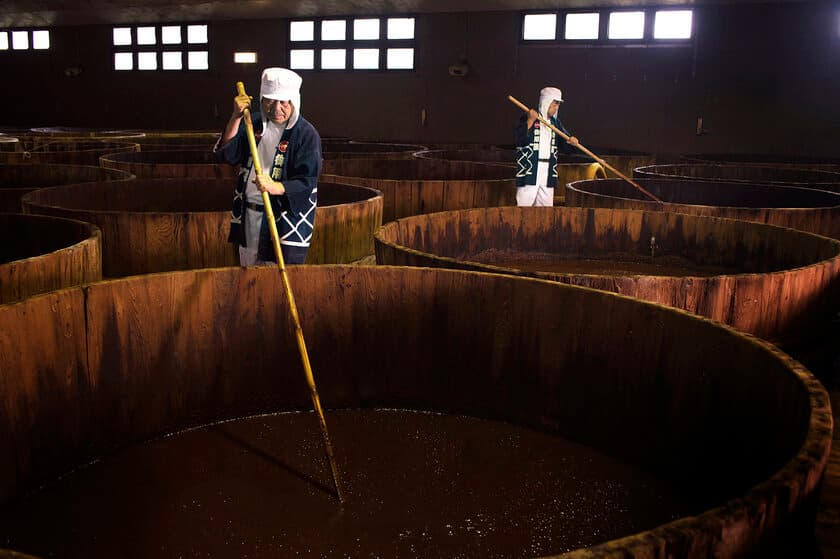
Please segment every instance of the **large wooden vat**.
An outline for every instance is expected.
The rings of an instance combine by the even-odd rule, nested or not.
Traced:
[[[17,301],[42,293],[100,280],[102,276],[101,247],[101,231],[94,225],[77,221],[52,217],[0,213],[0,234],[4,240],[0,247],[0,304]]]
[[[50,142],[35,142],[27,140],[22,143],[20,150],[8,153],[0,152],[0,163],[30,163],[67,164],[99,166],[99,158],[105,154],[139,151],[139,145],[131,142],[116,142],[93,140],[71,141],[58,140]]]
[[[410,159],[415,152],[426,150],[425,146],[419,145],[364,142],[357,142],[353,141],[347,142],[322,142],[322,154],[324,159],[372,158],[385,159]]]
[[[35,146],[51,143],[57,141],[69,142],[98,140],[124,142],[132,142],[143,137],[144,133],[127,130],[109,130],[93,128],[71,127],[42,127],[40,128],[31,128],[26,135],[26,140]]]
[[[23,204],[28,212],[73,218],[96,224],[102,231],[102,255],[104,276],[113,277],[176,270],[238,265],[238,257],[228,239],[234,181],[230,179],[194,179],[137,179],[124,184],[105,182],[39,190],[26,196]],[[372,189],[322,182],[319,186],[315,232],[307,259],[307,263],[342,263],[355,261],[373,253],[373,232],[381,223],[381,195]]]
[[[105,155],[100,158],[101,167],[117,169],[132,173],[138,178],[196,178],[213,179],[234,178],[238,173],[238,167],[217,161],[216,155],[209,149],[205,151],[201,150],[142,151],[134,153],[121,153]]]
[[[425,150],[414,153],[414,157],[422,159],[439,159],[453,161],[463,161],[496,165],[500,165],[511,167],[515,167],[515,151],[503,149],[437,149],[433,150]]]
[[[565,558],[735,558],[796,546],[795,536],[805,536],[831,443],[832,419],[827,393],[809,372],[768,343],[683,312],[600,291],[511,276],[419,268],[300,266],[288,270],[322,401],[326,408],[407,408],[498,419],[573,439],[647,470],[703,498],[697,513],[628,537],[561,555]],[[14,508],[14,498],[86,462],[134,442],[199,425],[258,413],[311,408],[280,275],[272,268],[225,268],[134,277],[65,290],[0,307],[0,383],[5,389],[0,410],[0,504]],[[96,537],[97,525],[89,525],[90,537]]]
[[[166,151],[173,150],[177,151],[190,150],[202,150],[211,151],[220,136],[219,131],[155,131],[145,130],[143,138],[135,140],[140,146],[140,151]]]
[[[661,200],[662,204],[653,201],[622,178],[593,181],[580,181],[566,185],[566,206],[573,206],[657,210],[706,216],[730,218],[789,227],[840,239],[840,197],[837,193],[802,188],[733,182],[678,180],[639,179],[634,181]]]
[[[840,158],[834,157],[806,156],[789,156],[769,154],[739,153],[706,153],[702,154],[692,154],[681,157],[684,161],[692,163],[719,163],[745,165],[754,165],[778,167],[790,167],[804,169],[812,169],[836,172],[840,172]]]
[[[722,181],[729,182],[744,182],[754,184],[767,184],[787,186],[798,186],[840,192],[840,173],[820,170],[758,165],[718,164],[697,164],[654,165],[635,168],[633,176],[637,178]]]
[[[21,199],[23,195],[35,189],[61,185],[102,181],[116,181],[129,180],[134,178],[131,173],[119,170],[90,166],[54,164],[0,164],[0,211],[16,213],[21,211]]]
[[[515,205],[515,181],[509,168],[469,162],[437,160],[336,159],[324,161],[322,180],[371,187],[383,193],[383,223],[402,217],[445,210],[492,206]]]
[[[64,139],[69,139],[74,140],[86,138],[87,139],[100,139],[112,141],[119,140],[132,140],[136,138],[141,138],[145,135],[143,132],[128,130],[111,130],[95,128],[75,127],[37,127],[29,130],[32,137],[42,137],[49,140]]]
[[[409,217],[384,225],[375,235],[377,264],[445,267],[523,275],[611,291],[671,306],[717,320],[768,339],[797,334],[803,324],[814,321],[832,307],[831,292],[840,285],[840,241],[794,230],[748,222],[661,212],[579,208],[529,208],[507,207],[453,211]],[[644,265],[643,271],[615,274],[606,265],[578,271],[574,265],[580,261],[609,263],[624,260]],[[515,263],[527,260],[533,254],[557,266],[540,270]],[[663,266],[679,261],[679,276]],[[570,265],[562,271],[563,261]]]

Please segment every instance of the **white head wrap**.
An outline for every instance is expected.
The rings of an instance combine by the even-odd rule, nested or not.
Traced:
[[[552,101],[563,102],[561,89],[553,87],[545,87],[540,91],[539,108],[540,116],[547,120],[549,118],[548,109]]]
[[[301,110],[300,87],[302,83],[302,77],[291,70],[283,68],[266,68],[263,72],[261,78],[260,99],[264,98],[283,101],[289,100],[293,106],[293,113],[285,127],[290,128],[297,122]],[[263,129],[266,130],[266,118],[263,114]]]

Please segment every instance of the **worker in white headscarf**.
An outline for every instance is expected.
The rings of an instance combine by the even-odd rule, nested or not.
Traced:
[[[218,158],[241,167],[238,183],[234,195],[229,241],[239,247],[240,264],[244,266],[276,262],[262,196],[263,191],[269,193],[285,264],[304,264],[313,232],[317,198],[317,180],[322,164],[321,140],[316,128],[301,115],[300,87],[303,79],[296,73],[284,68],[267,68],[262,72],[260,94],[260,112],[251,114],[263,174],[256,175],[247,138],[246,128],[242,120],[245,109],[249,108],[251,100],[247,95],[235,96],[232,114],[215,148]]]
[[[540,91],[539,108],[539,115],[569,137],[568,144],[548,127],[542,124],[537,117],[538,113],[532,108],[528,115],[522,115],[515,130],[516,158],[517,170],[516,174],[517,198],[517,206],[553,206],[554,191],[558,181],[556,165],[558,161],[558,147],[562,146],[564,152],[571,153],[573,148],[566,145],[576,146],[579,142],[577,138],[567,131],[557,116],[563,93],[555,87],[545,87]]]

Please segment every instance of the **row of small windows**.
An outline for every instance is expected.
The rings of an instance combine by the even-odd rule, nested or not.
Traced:
[[[692,35],[692,10],[659,10],[654,13],[653,40],[671,40],[690,39]],[[646,11],[615,11],[607,13],[606,38],[610,40],[641,40],[645,38],[645,25]],[[588,12],[586,13],[566,13],[562,20],[563,29],[560,34],[564,40],[572,41],[581,40],[597,40],[601,38],[601,12]],[[523,39],[536,41],[555,40],[558,35],[558,14],[554,13],[526,14],[523,19]]]
[[[333,18],[291,21],[289,31],[289,67],[296,70],[313,70],[317,68],[323,70],[409,70],[414,68],[415,17],[365,17],[349,19]]]
[[[188,25],[176,25],[165,25],[126,27],[114,27],[112,36],[113,44],[117,50],[114,54],[113,64],[114,70],[121,71],[141,70],[146,71],[159,70],[209,70],[209,58],[207,50],[191,50],[203,48],[189,45],[208,45],[208,26],[204,24]],[[176,50],[178,45],[186,45],[187,51]],[[161,50],[154,50],[159,46]]]
[[[384,68],[390,70],[414,69],[414,48],[389,48],[385,49],[373,48],[356,48],[351,50],[340,48],[335,49],[319,49],[319,68],[326,70],[343,70],[348,68],[348,51],[351,56],[351,68],[355,70],[374,70],[381,69],[382,65],[381,57],[384,50],[385,55]],[[310,70],[316,67],[316,51],[312,49],[291,49],[290,54],[290,68],[300,70]]]
[[[138,70],[156,70],[160,68],[164,70],[184,70],[184,54],[186,54],[186,70],[209,70],[208,51],[191,51],[184,53],[180,51],[166,51],[160,52],[146,51],[144,52],[119,52],[114,54],[114,69],[119,71]]]
[[[312,20],[292,21],[290,25],[290,41],[294,42],[321,41],[347,41],[348,20],[342,19],[326,19],[319,22],[317,39],[316,35],[316,22]],[[379,40],[383,38],[381,34],[382,18],[361,18],[352,20],[352,40],[359,41]],[[414,40],[415,18],[385,18],[385,39],[392,40]]]
[[[122,47],[136,45],[142,46],[153,45],[178,45],[184,43],[184,27],[186,27],[186,44],[208,44],[208,25],[201,25],[171,25],[127,27],[113,27],[113,45]]]
[[[48,50],[50,47],[50,32],[47,30],[13,30],[11,31],[0,31],[0,50],[17,50],[29,50],[30,48],[36,50]]]

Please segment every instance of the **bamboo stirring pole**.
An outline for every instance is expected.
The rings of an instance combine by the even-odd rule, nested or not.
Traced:
[[[312,371],[296,305],[286,271],[281,249],[279,236],[268,192],[262,192],[263,203],[268,221],[275,252],[290,310],[293,319],[298,346],[305,372],[306,379],[309,386],[312,401],[318,416],[326,453],[330,464],[336,493],[340,503],[345,503],[339,473],[335,459],[317,389]],[[249,109],[245,109],[243,118],[245,122],[249,145],[256,174],[262,174],[262,167],[259,157]],[[246,95],[243,82],[237,82],[236,86],[239,95]]]
[[[635,182],[607,163],[584,146],[578,143],[574,146],[608,169],[659,204],[663,204],[662,200],[652,194]],[[553,130],[557,134],[567,141],[569,140],[569,136],[563,133],[549,122],[543,119],[541,115],[537,114],[539,121]],[[511,95],[507,98],[526,113],[530,113],[530,109]]]

